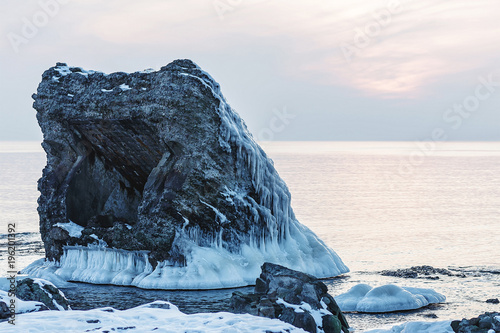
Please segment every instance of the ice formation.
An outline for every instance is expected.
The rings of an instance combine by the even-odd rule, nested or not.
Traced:
[[[175,305],[161,300],[134,308],[121,311],[110,308],[104,308],[85,311],[77,310],[60,312],[56,311],[49,311],[19,315],[15,326],[0,322],[0,331],[7,333],[36,331],[50,333],[63,331],[68,332],[89,332],[93,331],[106,332],[119,331],[134,332],[198,332],[213,333],[228,332],[251,333],[281,332],[298,333],[306,333],[305,331],[276,319],[271,319],[247,315],[238,315],[224,312],[216,313],[203,313],[187,315],[179,311]]]
[[[189,60],[178,60],[157,71],[106,74],[60,64],[46,72],[34,98],[48,159],[40,185],[41,196],[39,210],[42,236],[48,261],[35,263],[22,271],[33,276],[49,279],[55,276],[64,280],[138,286],[144,288],[179,289],[206,289],[235,287],[253,284],[264,262],[275,263],[322,278],[336,276],[349,271],[339,256],[310,230],[298,222],[291,207],[291,197],[287,187],[264,152],[254,140],[240,116],[229,106],[214,79]]]
[[[334,298],[342,311],[347,312],[381,313],[397,311],[411,310],[420,308],[428,305],[432,303],[439,303],[446,300],[445,296],[431,289],[407,287],[401,287],[390,284],[374,288],[365,284],[358,284],[345,293]]]
[[[451,321],[427,322],[423,322],[419,321],[417,322],[409,322],[397,325],[391,327],[375,329],[366,331],[363,333],[452,333],[454,332],[451,326]]]

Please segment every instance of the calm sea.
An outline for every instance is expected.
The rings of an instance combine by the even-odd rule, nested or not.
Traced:
[[[268,142],[261,145],[274,161],[276,168],[289,187],[292,194],[292,204],[298,220],[313,230],[338,253],[351,270],[346,276],[327,281],[331,294],[335,296],[358,283],[367,283],[376,286],[388,283],[409,286],[432,288],[446,295],[447,303],[417,311],[382,315],[347,315],[352,325],[360,331],[366,328],[410,320],[443,320],[474,316],[486,311],[500,311],[500,305],[484,303],[486,299],[500,297],[500,142],[423,143],[403,142]],[[15,223],[21,245],[17,258],[20,268],[43,256],[38,230],[37,197],[36,183],[45,164],[45,155],[37,143],[5,143],[0,143],[0,245],[0,274],[6,273],[5,247],[7,224]],[[135,305],[149,299],[166,298],[177,304],[186,312],[194,312],[198,309],[213,311],[223,308],[225,298],[232,291],[198,292],[178,292],[142,291],[132,288],[82,285],[86,295],[93,295],[94,301],[80,299],[83,308],[110,305],[119,308]],[[405,268],[415,265],[431,265],[438,268],[450,268],[466,274],[465,278],[442,276],[437,280],[421,279],[406,279],[381,276],[379,270]],[[82,293],[73,289],[66,292],[71,297]]]

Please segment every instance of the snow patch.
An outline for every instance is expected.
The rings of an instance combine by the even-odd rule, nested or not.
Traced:
[[[323,309],[316,310],[312,308],[310,304],[303,302],[299,305],[292,304],[287,302],[280,298],[276,302],[277,304],[281,304],[288,308],[292,308],[297,313],[309,312],[314,319],[316,324],[318,333],[324,333],[324,331],[321,327],[323,326],[323,322],[322,317],[326,315],[331,315],[333,314],[326,309],[326,304],[322,303]]]
[[[5,333],[26,332],[34,330],[38,332],[75,332],[106,331],[110,332],[121,331],[126,328],[127,332],[148,332],[152,331],[165,332],[194,332],[215,333],[228,332],[251,333],[279,332],[302,333],[306,332],[280,320],[254,316],[247,314],[235,314],[223,312],[215,313],[201,313],[188,315],[180,312],[176,306],[168,302],[158,301],[134,308],[120,311],[110,308],[93,309],[85,311],[77,310],[60,312],[56,311],[47,311],[39,313],[22,314],[18,319],[15,326],[11,325],[6,322],[0,323],[0,331]]]
[[[70,237],[73,237],[78,238],[82,236],[82,232],[84,229],[85,228],[81,226],[71,221],[67,223],[58,223],[54,225],[58,227],[59,227],[69,232]]]
[[[446,300],[445,296],[431,289],[404,287],[402,288],[398,286],[390,284],[375,288],[365,284],[358,284],[350,289],[348,292],[334,298],[342,311],[347,312],[381,313],[417,309],[433,303],[439,303]]]
[[[127,91],[132,89],[129,85],[125,84],[122,84],[118,87],[123,91]]]

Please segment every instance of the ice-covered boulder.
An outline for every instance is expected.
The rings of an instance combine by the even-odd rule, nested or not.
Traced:
[[[407,287],[401,287],[390,284],[374,288],[365,284],[358,284],[345,293],[335,297],[337,303],[342,311],[347,312],[380,313],[418,309],[433,303],[440,303],[446,300],[445,296],[431,289]]]
[[[15,319],[15,315],[18,314],[48,310],[48,309],[42,302],[34,301],[25,301],[16,297],[15,295],[10,293],[6,291],[0,290],[0,319]]]
[[[68,301],[62,291],[61,291],[49,281],[41,279],[36,279],[26,278],[17,282],[16,294],[18,298],[25,300],[41,302],[50,310],[60,310],[58,311],[71,310]]]
[[[269,263],[265,263],[262,267],[262,272],[256,283],[255,292],[246,294],[238,291],[233,293],[231,300],[231,311],[237,313],[248,313],[253,315],[271,318],[277,318],[301,328],[308,332],[339,333],[349,333],[349,325],[345,317],[332,296],[328,294],[328,289],[326,285],[313,276],[289,269],[285,267]]]
[[[0,278],[0,319],[9,318],[12,312],[16,314],[46,310],[69,310],[70,308],[68,301],[63,293],[55,286],[51,282],[41,279],[34,279],[23,277],[18,277],[17,281],[4,278]]]
[[[260,272],[260,266],[266,261],[279,264],[320,277],[335,276],[349,271],[341,259],[312,232],[297,221],[290,205],[290,193],[269,159],[248,131],[242,119],[226,102],[217,83],[194,63],[188,60],[177,60],[157,71],[103,74],[59,63],[45,72],[34,98],[38,121],[44,136],[43,147],[47,154],[47,165],[39,182],[40,196],[39,200],[40,230],[45,247],[47,263],[31,265],[24,273],[42,277],[58,276],[65,280],[169,289],[199,289],[233,287],[252,284]]]

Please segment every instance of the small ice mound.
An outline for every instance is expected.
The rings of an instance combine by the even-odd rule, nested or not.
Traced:
[[[358,284],[353,287],[347,292],[336,297],[335,298],[337,303],[343,312],[355,312],[358,304],[361,299],[373,288],[366,284]]]
[[[442,294],[438,293],[432,289],[421,288],[407,287],[403,287],[405,290],[413,294],[418,294],[423,296],[428,302],[430,304],[440,303],[445,301],[446,297]]]
[[[366,331],[363,333],[452,333],[454,332],[451,326],[451,321],[429,322],[419,322],[409,322],[401,324],[391,327],[387,327]]]
[[[382,313],[398,311],[413,310],[426,306],[432,303],[439,303],[445,301],[445,296],[431,289],[404,287],[403,288],[392,284],[374,288],[365,284],[358,284],[352,288],[346,293],[340,295],[335,298],[342,311],[347,312]]]
[[[0,323],[0,329],[1,333],[18,332],[57,332],[62,331],[67,332],[114,331],[147,332],[153,331],[164,332],[204,332],[208,333],[235,332],[261,333],[272,332],[307,333],[304,331],[280,320],[254,316],[247,314],[235,314],[223,312],[215,313],[201,313],[188,315],[180,312],[176,306],[170,303],[162,301],[158,301],[123,311],[108,308],[94,309],[85,311],[77,310],[60,312],[56,311],[46,311],[42,313],[33,313],[20,315],[16,320],[16,325],[11,325],[6,322]]]

